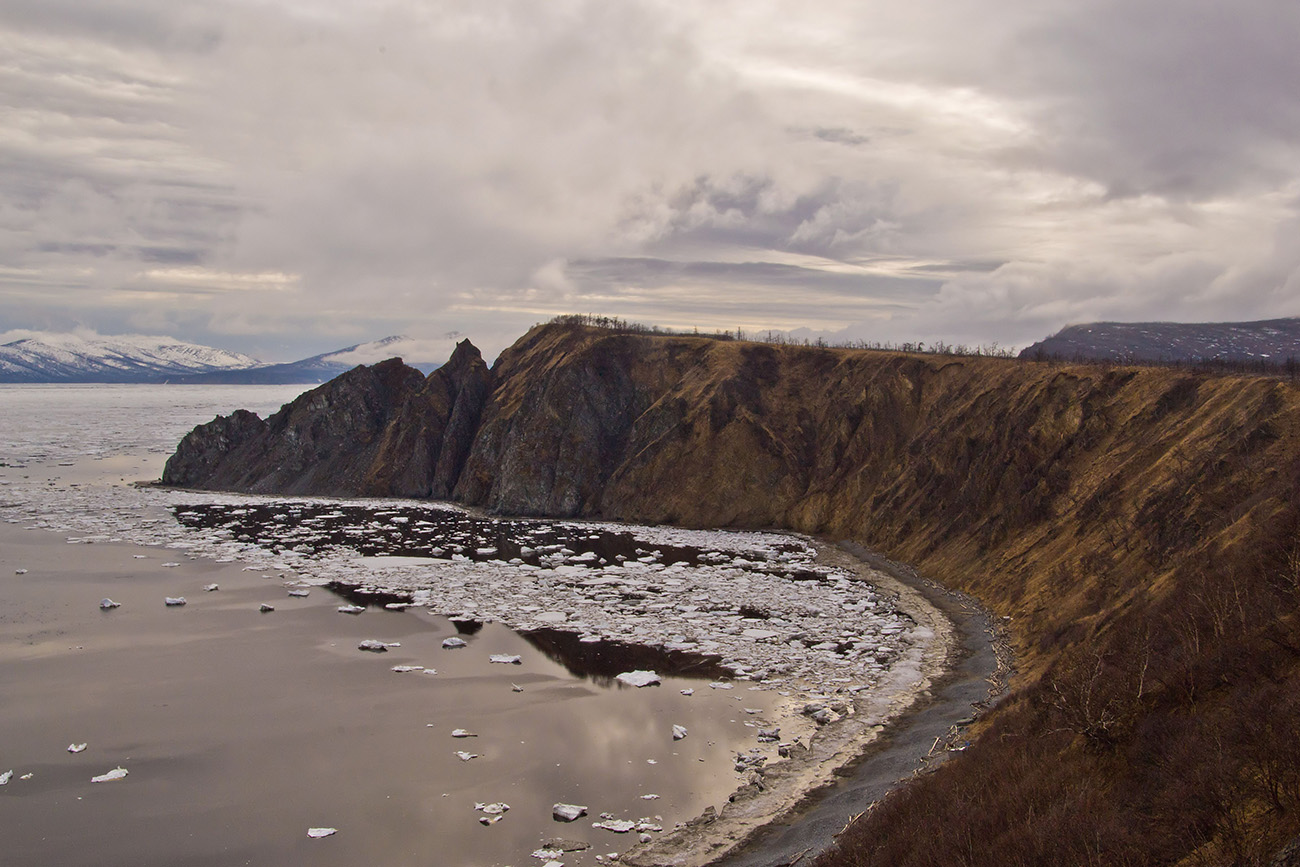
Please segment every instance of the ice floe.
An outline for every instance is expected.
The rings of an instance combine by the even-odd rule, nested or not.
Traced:
[[[121,780],[128,776],[129,771],[120,766],[99,776],[92,777],[91,782],[96,783]]]
[[[307,834],[309,838],[317,839],[331,836],[337,833],[338,829],[330,827],[314,827],[308,829]]]
[[[553,805],[553,817],[555,821],[564,822],[572,822],[588,814],[588,806],[561,803],[557,803]]]
[[[621,683],[638,688],[661,684],[660,676],[653,671],[635,670],[618,674],[615,679]]]

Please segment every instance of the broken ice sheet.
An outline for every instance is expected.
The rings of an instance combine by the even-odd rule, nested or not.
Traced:
[[[336,834],[338,829],[330,827],[316,827],[307,829],[309,838],[323,838]]]
[[[219,585],[215,583],[211,583],[206,585],[202,589],[206,592],[213,592],[219,590]]]
[[[464,751],[456,751],[455,755],[463,762],[467,762],[479,757],[479,754],[475,754]]]
[[[444,649],[454,649],[467,647],[467,643],[463,639],[456,637],[449,637],[442,642],[441,645]]]
[[[96,783],[121,780],[125,778],[130,772],[120,766],[103,774],[91,778],[91,782]]]
[[[560,803],[553,804],[553,820],[561,822],[571,822],[588,814],[588,806]]]
[[[479,736],[475,733],[471,732],[467,730],[458,728],[453,730],[451,734],[452,738],[472,738]]]
[[[396,665],[391,668],[392,672],[400,673],[421,672],[427,670],[421,665]]]
[[[72,743],[67,748],[68,753],[79,753],[87,749],[88,743]]]
[[[171,607],[176,607],[183,606],[187,604],[185,597],[165,597],[165,605]]]
[[[686,727],[674,724],[672,727],[672,737],[674,741],[681,740],[685,738],[688,732]]]
[[[616,676],[616,680],[632,687],[641,688],[661,683],[660,677],[653,671],[638,670],[621,673]]]
[[[354,605],[349,604],[347,605],[338,606],[337,611],[341,613],[356,615],[362,613],[366,610],[364,606]]]
[[[372,639],[367,639],[362,641],[358,645],[358,649],[365,651],[380,653],[388,651],[388,645],[384,642]]]
[[[509,664],[520,665],[522,662],[521,656],[517,655],[501,654],[493,654],[489,657],[491,663]]]
[[[594,822],[591,827],[595,828],[602,829],[621,834],[630,832],[637,827],[637,822],[629,820],[610,819],[599,822]]]
[[[111,610],[120,607],[120,603],[106,597],[99,602],[99,607],[104,610]]]
[[[0,786],[7,785],[13,777],[14,772],[11,768],[11,770],[0,774]]]

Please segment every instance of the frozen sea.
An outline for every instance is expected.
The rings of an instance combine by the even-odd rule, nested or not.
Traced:
[[[853,697],[915,662],[927,635],[857,576],[819,562],[811,540],[795,536],[498,518],[428,502],[254,497],[166,490],[133,484],[158,478],[167,455],[194,425],[241,407],[267,416],[301,389],[290,386],[22,386],[0,386],[0,516],[9,544],[0,556],[0,691],[0,772],[16,771],[0,792],[0,836],[23,863],[332,863],[593,864],[721,804],[747,774],[817,727],[796,711],[810,701],[848,712]],[[622,685],[617,673],[654,670],[662,682],[642,690]],[[587,805],[589,815],[569,825],[551,818],[553,803]],[[123,780],[91,786],[90,778],[117,766],[132,772]],[[632,832],[617,833],[592,822],[636,822]],[[554,837],[589,847],[555,855]],[[310,840],[307,827],[338,827],[336,835]],[[387,646],[383,654],[360,651],[363,639]],[[122,607],[100,612],[100,596],[111,596]],[[185,596],[185,607],[165,608],[164,596]],[[65,751],[77,739],[92,744],[83,753]]]

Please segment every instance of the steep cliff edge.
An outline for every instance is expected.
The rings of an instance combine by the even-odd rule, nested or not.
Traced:
[[[448,362],[427,377],[396,359],[354,369],[298,397],[264,422],[243,410],[200,426],[185,437],[164,468],[163,484],[201,489],[309,495],[447,497],[458,477],[491,388],[492,377],[478,350],[467,340],[459,343]]]
[[[907,788],[906,807],[875,809],[863,823],[874,856],[856,848],[843,863],[1248,863],[1300,831],[1300,753],[1292,743],[1300,712],[1300,391],[1279,379],[1200,375],[1172,370],[1049,364],[784,346],[619,332],[559,324],[536,327],[502,355],[490,373],[468,353],[438,386],[394,362],[354,371],[301,398],[265,422],[239,414],[198,428],[181,445],[163,480],[170,484],[267,492],[442,496],[508,513],[596,517],[705,526],[780,527],[857,539],[981,599],[1011,622],[1023,663],[1019,691],[993,714],[988,730],[957,762]]]

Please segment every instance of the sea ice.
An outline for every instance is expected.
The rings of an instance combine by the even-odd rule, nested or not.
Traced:
[[[219,590],[219,585],[215,583],[211,583],[206,585],[202,589],[206,592],[213,592]]]
[[[374,652],[378,653],[387,652],[388,646],[386,643],[372,639],[367,639],[360,642],[358,646],[359,650]]]
[[[317,827],[315,828],[309,828],[307,833],[310,838],[322,838],[331,836],[337,833],[337,829],[330,827]]]
[[[561,822],[572,822],[588,814],[588,807],[580,805],[567,804],[563,803],[557,803],[553,805],[553,820]]]
[[[177,607],[187,605],[185,597],[165,597],[165,605],[171,607]]]
[[[119,767],[98,776],[92,777],[91,782],[95,783],[113,781],[124,779],[130,773],[126,769]]]
[[[467,730],[458,728],[453,730],[451,734],[452,738],[464,738],[479,737],[476,733],[471,732]]]
[[[263,613],[275,612],[274,606],[266,603],[262,603],[259,607],[259,611]]]
[[[0,786],[7,785],[13,777],[14,772],[11,768],[11,770],[0,774]]]
[[[79,753],[87,749],[88,745],[87,743],[72,743],[67,748],[68,753]]]
[[[120,607],[120,603],[116,602],[110,598],[105,597],[99,604],[99,607],[104,610],[111,610]]]
[[[684,739],[688,734],[686,727],[676,724],[672,726],[672,739],[675,741]]]
[[[659,676],[654,671],[637,670],[618,674],[615,679],[627,685],[639,688],[656,685],[662,682]]]
[[[441,645],[445,649],[454,649],[467,647],[467,644],[462,638],[452,636],[444,640]]]
[[[489,656],[491,663],[509,664],[520,665],[522,662],[521,656],[517,655],[499,654],[493,654]]]
[[[358,615],[366,610],[365,606],[362,606],[349,604],[340,606],[337,609],[338,612],[347,614]]]

